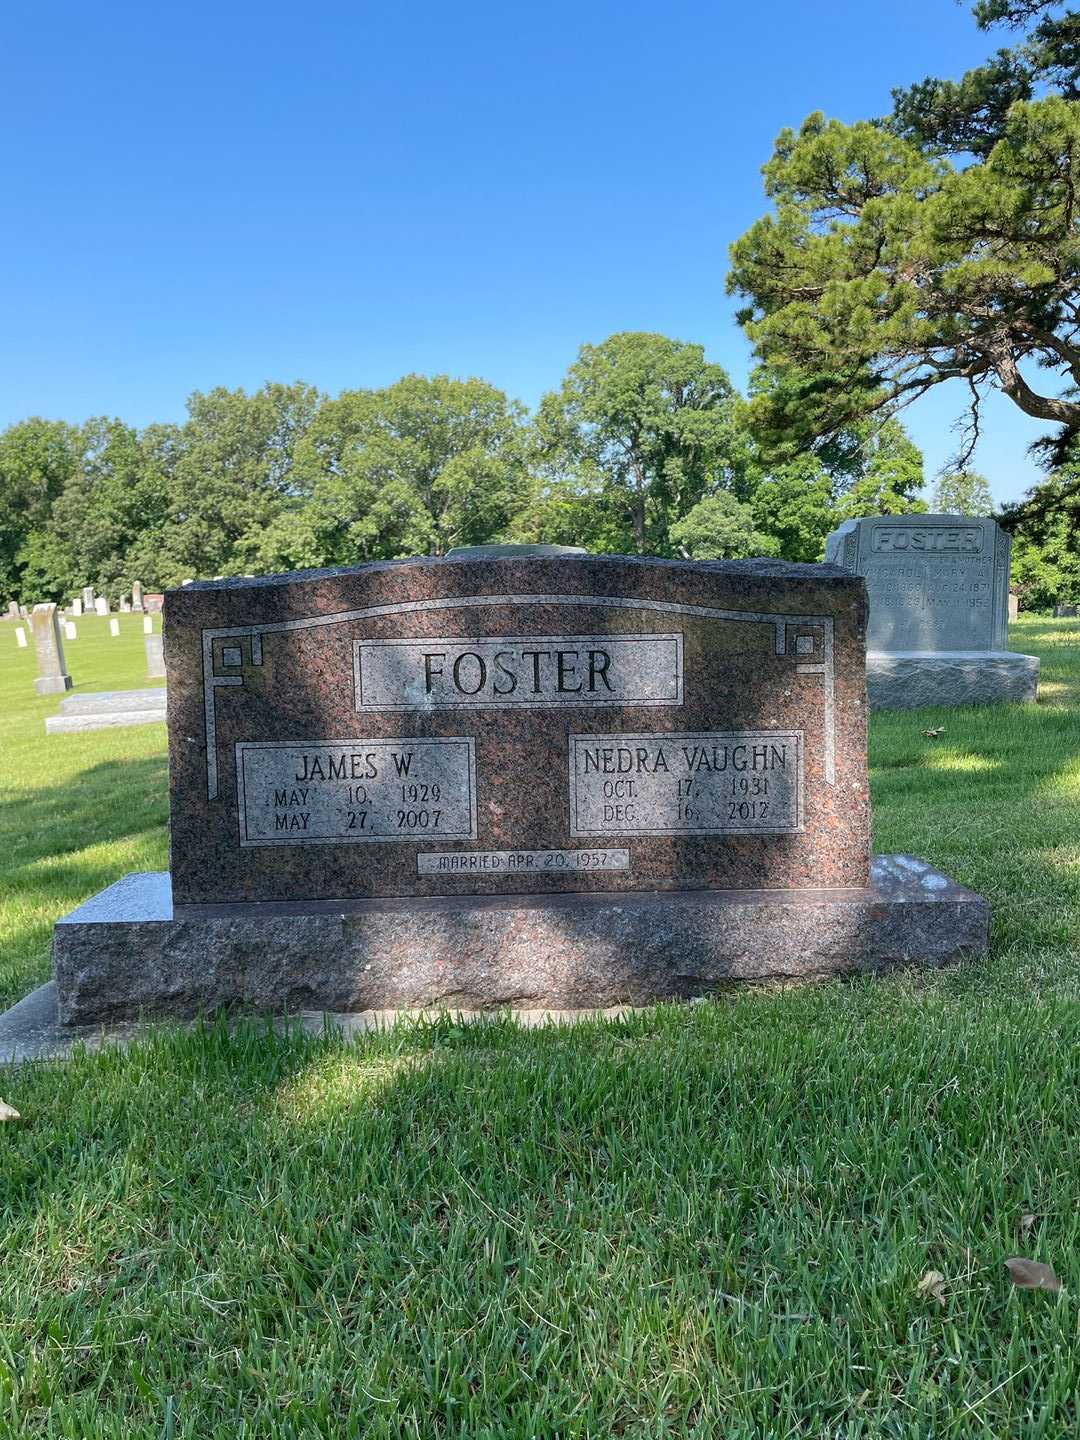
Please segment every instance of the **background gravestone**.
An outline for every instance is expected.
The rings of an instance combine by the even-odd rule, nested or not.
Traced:
[[[867,634],[867,687],[872,708],[890,709],[1035,700],[1038,681],[1039,659],[1007,651],[1009,565],[1011,538],[992,518],[914,514],[866,517],[845,522],[826,541],[825,559],[865,578],[869,602]]]
[[[716,564],[521,552],[414,560],[184,587],[167,593],[165,620],[170,760],[171,874],[128,876],[56,925],[53,958],[64,1023],[215,1008],[359,1010],[403,1006],[584,1008],[706,993],[732,980],[940,963],[986,947],[988,906],[910,856],[871,858],[864,669],[865,585],[841,569],[765,560]]]
[[[93,610],[95,605],[95,598],[93,586],[87,586],[82,588],[82,604],[85,611],[89,612]]]
[[[50,602],[34,606],[31,616],[31,622],[39,674],[34,682],[36,693],[40,695],[64,692],[72,687],[71,678],[66,669],[57,604]]]
[[[96,614],[100,616],[107,616],[109,613],[109,604],[107,598],[98,596],[94,600],[94,609]]]
[[[166,676],[163,642],[162,634],[155,634],[151,631],[145,633],[144,638],[148,678],[160,678]]]
[[[132,609],[136,612],[142,612],[144,607],[144,590],[141,581],[134,581],[132,588],[132,598],[131,603]]]

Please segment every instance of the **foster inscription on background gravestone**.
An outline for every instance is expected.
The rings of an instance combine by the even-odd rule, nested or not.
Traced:
[[[876,708],[913,708],[920,705],[979,703],[1035,699],[1038,675],[1038,659],[1007,651],[1010,537],[992,518],[913,514],[869,517],[847,521],[826,539],[826,559],[864,577],[868,589],[867,674],[871,704]]]

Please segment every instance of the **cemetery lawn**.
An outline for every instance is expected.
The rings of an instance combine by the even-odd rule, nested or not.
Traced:
[[[785,1440],[789,1437],[1065,1437],[1080,1423],[1080,623],[1031,619],[1011,627],[1011,646],[1043,656],[1039,706],[875,716],[870,739],[877,850],[915,852],[992,900],[993,955],[950,972],[742,994],[566,1029],[523,1032],[499,1020],[469,1027],[438,1019],[355,1041],[274,1032],[263,1022],[162,1033],[131,1050],[0,1071],[0,1093],[25,1119],[0,1126],[0,1437],[467,1437],[472,1440],[623,1436]],[[0,625],[0,1000],[8,1004],[46,977],[49,926],[55,917],[124,872],[167,865],[164,726],[45,738],[42,721],[60,698],[32,696],[33,660]],[[145,685],[138,617],[121,617],[121,639],[85,618],[67,656],[82,689]],[[1015,1255],[1049,1262],[1065,1286],[1060,1294],[1012,1288],[1002,1262]]]

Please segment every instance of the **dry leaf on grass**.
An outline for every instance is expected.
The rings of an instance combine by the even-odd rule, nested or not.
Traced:
[[[934,739],[939,738],[944,732],[945,727],[940,727],[924,729],[921,733],[924,737]]]
[[[21,1119],[20,1113],[16,1110],[1,1100],[0,1101],[0,1122],[9,1121],[16,1121]]]
[[[1021,1217],[1019,1225],[1019,1233],[1022,1240],[1026,1241],[1034,1228],[1039,1218],[1036,1213],[1024,1213]]]
[[[1013,1284],[1019,1288],[1039,1289],[1055,1292],[1062,1290],[1061,1283],[1052,1267],[1047,1264],[1021,1257],[1013,1257],[1004,1262]]]
[[[921,1299],[932,1298],[942,1305],[946,1304],[944,1291],[945,1277],[942,1272],[929,1268],[923,1275],[917,1287],[917,1292]]]

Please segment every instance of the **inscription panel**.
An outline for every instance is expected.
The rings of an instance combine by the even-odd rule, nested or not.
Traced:
[[[803,827],[803,732],[762,730],[720,733],[571,735],[569,765],[570,835],[698,835],[798,833]]]
[[[469,851],[422,853],[417,856],[417,874],[422,875],[456,875],[505,874],[529,877],[589,871],[627,871],[630,867],[630,853],[626,848]]]
[[[865,577],[870,601],[867,648],[872,651],[940,652],[954,650],[985,650],[1005,646],[1009,538],[991,519],[928,515],[884,517],[868,517],[846,523],[828,538],[825,558],[840,561]]]
[[[681,634],[595,635],[453,638],[356,641],[354,648],[355,702],[357,712],[467,708],[590,706],[610,704],[679,705],[683,698],[683,638]]]
[[[386,739],[349,741],[243,742],[236,743],[237,803],[241,847],[257,846],[418,841],[431,836],[476,839],[475,741],[470,737],[430,739]]]

